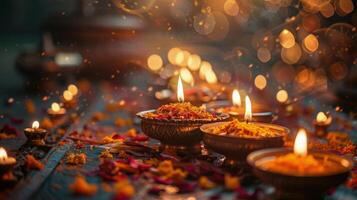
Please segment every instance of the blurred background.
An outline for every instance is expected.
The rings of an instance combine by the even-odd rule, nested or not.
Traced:
[[[100,81],[112,81],[119,84],[152,86],[159,89],[156,98],[165,98],[166,88],[174,90],[179,74],[188,88],[218,94],[228,87],[237,87],[245,92],[260,94],[271,97],[271,101],[285,102],[298,100],[310,96],[320,99],[328,105],[340,107],[354,115],[357,108],[357,20],[356,1],[348,0],[184,0],[3,0],[0,9],[0,72],[0,94],[7,95],[20,92],[50,91],[58,85],[85,79],[94,83]]]

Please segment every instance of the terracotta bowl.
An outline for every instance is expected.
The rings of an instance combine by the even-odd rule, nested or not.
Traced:
[[[281,148],[276,148],[274,149],[266,149],[253,152],[247,158],[247,162],[253,169],[255,175],[264,182],[277,188],[275,194],[277,199],[321,199],[323,193],[331,188],[336,187],[346,181],[349,175],[353,165],[351,161],[343,157],[333,154],[328,154],[329,160],[339,165],[343,166],[340,171],[332,173],[327,173],[316,176],[297,176],[281,174],[264,169],[258,164],[266,160],[271,159],[277,156],[293,152],[292,150]],[[324,159],[327,153],[319,152],[312,152],[312,153],[316,159]]]
[[[202,139],[202,133],[200,130],[200,126],[204,124],[215,122],[225,121],[229,119],[229,116],[226,114],[219,114],[216,118],[211,120],[207,119],[187,120],[172,119],[170,120],[162,120],[152,119],[145,117],[145,113],[155,112],[155,110],[150,110],[144,111],[137,113],[137,115],[141,120],[141,127],[143,132],[148,136],[155,139],[159,140],[163,144],[167,145],[180,146],[190,146],[198,144]]]
[[[289,133],[289,129],[285,127],[277,125],[271,124],[262,123],[254,122],[249,122],[260,126],[264,126],[272,129],[276,131],[281,132],[281,135],[275,137],[253,138],[247,138],[239,137],[228,135],[219,135],[211,132],[213,127],[224,125],[224,124],[229,122],[220,122],[208,124],[201,126],[201,130],[204,134],[203,135],[203,141],[205,145],[208,149],[218,153],[224,155],[229,162],[240,162],[241,164],[245,164],[247,155],[252,152],[261,149],[279,147],[283,147],[284,143],[284,136]]]

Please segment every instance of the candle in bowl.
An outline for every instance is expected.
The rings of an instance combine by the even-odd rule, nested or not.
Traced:
[[[246,103],[245,122],[241,122],[236,119],[230,122],[222,122],[207,124],[200,127],[203,133],[203,142],[208,149],[221,154],[225,156],[226,158],[225,162],[232,167],[247,167],[246,156],[253,151],[266,148],[282,147],[284,144],[284,138],[290,130],[286,128],[278,125],[258,122],[250,122],[252,116],[249,98],[247,98]]]
[[[325,152],[308,152],[307,145],[307,138],[305,130],[301,129],[298,133],[295,140],[293,151],[285,148],[267,149],[256,151],[250,154],[247,159],[248,163],[253,167],[255,175],[261,179],[262,181],[272,185],[276,188],[276,192],[277,198],[292,199],[317,199],[321,198],[322,194],[330,189],[339,185],[345,181],[349,175],[352,165],[351,161],[341,156]]]
[[[316,117],[316,118],[313,123],[314,123],[315,129],[315,135],[318,137],[325,137],[327,134],[327,130],[330,125],[332,121],[332,117],[331,116],[327,116],[324,112],[319,112]]]
[[[174,103],[162,105],[158,109],[139,112],[137,115],[141,120],[141,127],[143,132],[150,137],[159,140],[161,143],[161,149],[173,152],[199,152],[201,148],[199,144],[202,138],[202,134],[199,128],[202,124],[227,120],[230,117],[226,114],[218,114],[206,111],[205,108],[195,106],[188,102],[184,102],[184,91],[180,76],[179,78],[177,86],[177,95],[178,103]]]
[[[6,150],[2,147],[0,147],[0,178],[2,178],[4,174],[5,174],[10,171],[11,171],[12,167],[16,164],[16,159],[13,157],[8,156]]]
[[[53,119],[57,119],[63,117],[66,113],[66,109],[61,107],[58,103],[55,102],[51,104],[51,108],[48,109],[47,112],[49,116]]]
[[[238,90],[234,89],[232,93],[231,102],[227,101],[214,101],[207,104],[206,105],[207,109],[212,110],[216,112],[229,114],[231,118],[236,119],[243,120],[244,118],[244,108],[241,104],[241,98]],[[273,114],[267,107],[262,104],[260,104],[256,103],[252,105],[253,110],[252,114],[253,118],[254,121],[265,122],[271,122],[273,118]]]
[[[47,130],[40,128],[40,125],[38,121],[34,121],[31,128],[25,128],[24,131],[25,136],[27,137],[29,142],[33,144],[37,144],[40,145],[45,143],[44,140],[47,134]]]

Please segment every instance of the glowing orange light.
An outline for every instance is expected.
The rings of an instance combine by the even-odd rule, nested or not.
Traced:
[[[217,77],[215,73],[211,68],[210,70],[206,71],[205,76],[206,81],[211,84],[217,83],[218,79],[217,81]]]
[[[180,78],[181,76],[183,81],[192,85],[193,85],[194,78],[193,77],[191,72],[186,68],[181,68],[180,71]]]
[[[195,71],[199,70],[201,62],[201,60],[200,56],[196,54],[193,54],[189,56],[188,59],[187,64],[189,69],[193,71]]]
[[[38,121],[34,121],[32,124],[32,128],[37,129],[38,129],[40,125]]]
[[[251,102],[249,96],[246,96],[245,99],[245,110],[244,119],[247,121],[251,121],[252,117],[252,107]]]
[[[232,102],[234,106],[236,106],[240,107],[241,105],[241,98],[239,93],[237,89],[234,89],[232,93]]]
[[[177,98],[179,102],[184,102],[184,93],[182,81],[180,75],[179,77],[177,87]]]
[[[308,53],[310,53],[314,52],[318,49],[319,45],[318,39],[317,39],[315,35],[311,34],[308,35],[308,36],[304,38],[303,45],[304,49],[306,49]]]
[[[320,123],[322,123],[326,122],[328,118],[324,112],[319,112],[316,117],[316,121]]]
[[[281,103],[283,103],[287,101],[288,99],[288,95],[287,91],[282,89],[283,90],[279,90],[276,95],[277,102],[278,101]]]
[[[255,85],[258,89],[262,90],[266,87],[267,83],[266,78],[262,75],[257,75],[254,81]]]
[[[59,112],[61,108],[59,104],[55,102],[53,103],[52,103],[51,107],[52,111],[57,112]]]
[[[0,147],[0,161],[5,160],[8,158],[6,150],[2,147]]]
[[[171,64],[175,64],[176,58],[178,53],[181,52],[181,49],[179,48],[174,47],[176,48],[171,48],[169,51],[167,56],[169,61]]]
[[[73,97],[74,96],[78,94],[78,89],[76,85],[72,84],[70,84],[67,89],[68,91],[72,93]]]
[[[149,56],[147,62],[148,67],[153,71],[157,71],[162,68],[163,63],[162,59],[159,55],[155,54],[153,54]]]
[[[202,61],[200,66],[199,75],[199,76],[203,81],[206,77],[206,73],[211,70],[212,70],[212,67],[210,63],[206,61]]]
[[[226,0],[224,4],[224,10],[226,14],[230,16],[234,16],[238,15],[239,11],[239,6],[236,2],[235,0]]]
[[[290,48],[294,46],[295,44],[295,38],[294,36],[289,30],[285,29],[280,33],[279,38],[280,44],[285,48]]]
[[[300,156],[306,156],[307,154],[307,140],[306,131],[304,129],[300,129],[297,134],[296,139],[295,137],[294,148],[294,153]]]
[[[73,99],[73,95],[69,90],[65,90],[63,93],[63,98],[67,101],[71,101]]]

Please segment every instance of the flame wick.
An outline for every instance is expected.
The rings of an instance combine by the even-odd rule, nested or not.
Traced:
[[[183,86],[181,78],[181,76],[179,76],[177,88],[177,98],[180,103],[184,102],[184,95]]]
[[[252,120],[252,109],[251,102],[249,96],[246,96],[245,99],[245,109],[244,120],[247,122]]]
[[[234,89],[232,93],[232,100],[233,106],[235,106],[240,107],[241,105],[241,98],[239,93],[237,89]]]
[[[294,153],[300,156],[306,156],[307,154],[307,140],[306,131],[304,129],[300,129],[297,134],[294,144]]]

